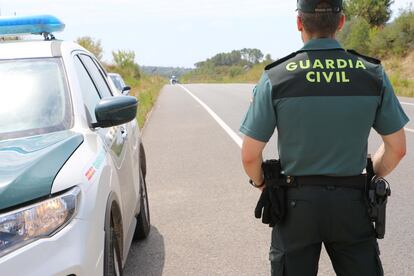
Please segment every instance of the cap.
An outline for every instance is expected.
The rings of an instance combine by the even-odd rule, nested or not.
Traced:
[[[297,10],[299,10],[306,13],[317,13],[332,12],[337,13],[342,11],[343,7],[343,1],[341,0],[297,0]],[[321,3],[325,3],[329,5],[330,5],[330,7],[324,8],[317,8],[317,6]]]

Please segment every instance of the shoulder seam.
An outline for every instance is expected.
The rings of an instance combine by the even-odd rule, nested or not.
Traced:
[[[347,49],[346,51],[351,54],[358,56],[369,62],[376,64],[381,64],[381,60],[368,56],[361,54],[356,51],[351,49]]]
[[[284,62],[285,61],[290,59],[296,56],[297,54],[297,52],[294,52],[290,54],[282,58],[281,58],[270,64],[265,67],[265,70],[269,70]]]

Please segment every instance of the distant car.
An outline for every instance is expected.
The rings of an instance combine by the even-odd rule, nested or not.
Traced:
[[[21,32],[44,34],[45,40],[24,40],[0,42],[0,275],[28,275],[33,276],[56,275],[121,275],[133,239],[142,239],[148,236],[150,229],[150,221],[146,182],[146,159],[136,119],[137,101],[135,97],[122,96],[111,90],[106,72],[92,54],[73,42],[55,40],[51,32],[63,29],[61,21],[51,16],[0,19],[0,35],[9,35],[14,25]]]
[[[124,81],[122,77],[117,73],[108,73],[108,75],[112,81],[116,88],[121,94],[128,95],[131,89],[130,86],[127,86]]]
[[[170,79],[170,84],[172,84],[173,85],[178,83],[179,82],[177,77],[176,76],[172,76]]]

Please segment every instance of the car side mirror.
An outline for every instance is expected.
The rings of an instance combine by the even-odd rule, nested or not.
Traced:
[[[129,95],[131,88],[130,86],[125,86],[124,88],[123,86],[122,93],[124,95]]]
[[[92,125],[94,128],[99,127],[103,128],[115,126],[123,124],[131,121],[136,118],[138,102],[136,98],[131,96],[120,96],[118,97],[110,97],[101,99],[95,108],[95,114],[97,122]]]

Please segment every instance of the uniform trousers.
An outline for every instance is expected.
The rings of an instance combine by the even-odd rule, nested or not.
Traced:
[[[379,255],[380,254],[372,222],[369,219],[363,192],[357,189],[327,186],[303,186],[290,188],[287,191],[288,210],[284,222],[279,226],[273,228],[270,252],[271,270],[271,276],[314,276],[318,274],[318,266],[322,242],[326,249],[335,271],[338,276],[383,276],[383,270]]]

